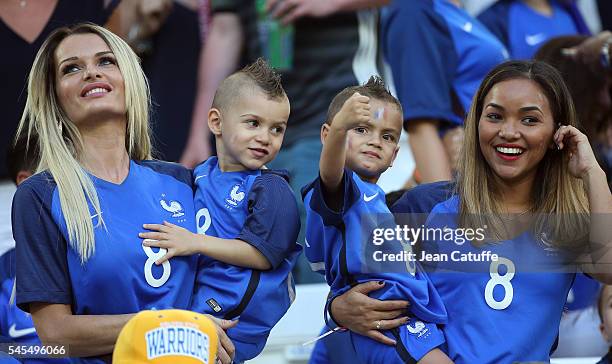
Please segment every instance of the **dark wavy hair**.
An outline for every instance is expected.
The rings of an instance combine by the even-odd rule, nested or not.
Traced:
[[[590,140],[594,140],[595,136],[607,128],[612,118],[612,105],[602,105],[598,99],[598,92],[611,92],[603,89],[606,87],[605,74],[601,74],[592,69],[581,64],[571,58],[567,57],[562,54],[563,49],[570,48],[578,45],[589,37],[583,36],[564,36],[551,39],[541,47],[535,55],[533,59],[542,61],[551,65],[559,71],[568,87],[574,101],[577,114],[586,134]]]

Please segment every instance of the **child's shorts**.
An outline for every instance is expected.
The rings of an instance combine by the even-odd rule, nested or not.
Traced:
[[[411,318],[408,323],[397,328],[390,330],[382,331],[386,336],[393,339],[397,342],[397,346],[391,346],[383,344],[364,336],[355,333],[351,333],[352,343],[357,355],[364,364],[371,364],[384,363],[386,364],[415,363],[432,350],[442,345],[445,341],[443,333],[435,324],[429,323],[425,323],[414,318]]]

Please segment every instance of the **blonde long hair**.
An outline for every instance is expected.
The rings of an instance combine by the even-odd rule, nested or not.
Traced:
[[[33,134],[37,135],[40,157],[37,172],[49,170],[57,185],[62,212],[66,222],[70,245],[77,251],[83,264],[95,253],[94,228],[101,226],[105,226],[97,193],[90,177],[80,164],[78,156],[83,154],[83,141],[80,133],[73,121],[68,118],[58,102],[55,80],[56,76],[55,52],[60,43],[66,38],[75,34],[95,34],[104,40],[116,57],[117,64],[124,78],[127,128],[126,127],[126,149],[131,160],[151,159],[151,146],[148,114],[150,103],[150,96],[148,84],[139,62],[139,58],[121,38],[102,27],[89,23],[82,23],[57,29],[46,39],[36,55],[28,80],[28,96],[18,129],[17,136],[27,131],[28,141]],[[88,201],[90,202],[98,221],[95,227],[89,210]]]
[[[571,95],[560,74],[550,65],[537,61],[508,61],[498,66],[489,73],[481,84],[474,98],[465,123],[465,139],[459,162],[456,189],[460,199],[459,220],[465,226],[490,226],[496,231],[500,224],[498,216],[504,213],[500,200],[501,192],[496,184],[494,172],[485,159],[479,145],[478,128],[485,98],[494,85],[507,80],[518,79],[526,79],[537,83],[548,99],[554,122],[578,127],[578,121]],[[533,213],[538,215],[540,220],[535,222],[537,234],[545,233],[553,245],[567,247],[577,241],[576,236],[584,237],[587,233],[585,229],[589,211],[588,199],[582,180],[571,176],[568,169],[568,152],[549,149],[540,163],[536,175],[536,182],[532,191]]]

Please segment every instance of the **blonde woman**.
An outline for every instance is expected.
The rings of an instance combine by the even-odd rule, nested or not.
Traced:
[[[566,298],[577,270],[582,269],[603,282],[610,282],[610,248],[612,199],[604,173],[598,165],[586,136],[578,130],[576,116],[570,94],[558,72],[545,63],[513,61],[498,66],[486,77],[475,96],[466,124],[466,138],[461,157],[460,172],[455,183],[442,182],[420,186],[406,193],[392,208],[395,213],[427,213],[426,227],[448,228],[453,234],[429,238],[422,246],[423,251],[416,259],[432,269],[429,275],[446,306],[449,320],[444,330],[446,341],[442,348],[455,363],[509,363],[519,361],[548,361],[554,347]],[[359,333],[384,341],[375,328],[389,329],[398,325],[397,316],[410,315],[408,303],[401,301],[380,302],[366,297],[367,292],[377,288],[375,282],[358,286],[332,301],[331,310],[337,322]],[[586,240],[603,244],[574,259],[571,253],[585,252]],[[485,228],[482,239],[476,230],[468,236],[467,228]],[[419,326],[412,328],[415,335],[427,335]],[[590,216],[590,231],[585,221]]]
[[[104,362],[103,355],[111,354],[120,329],[134,313],[146,309],[189,308],[196,271],[196,256],[174,258],[160,265],[154,264],[166,251],[143,246],[138,233],[146,221],[169,221],[195,232],[193,194],[190,172],[178,165],[151,160],[148,118],[149,98],[148,86],[136,56],[120,38],[103,28],[89,24],[80,24],[54,31],[40,48],[30,73],[26,108],[19,127],[20,132],[38,136],[40,157],[37,173],[19,186],[13,203],[13,229],[17,247],[17,304],[32,315],[38,333],[44,344],[65,344],[71,357],[85,357],[82,362],[93,363]],[[221,355],[222,362],[229,363],[233,348],[223,334]]]

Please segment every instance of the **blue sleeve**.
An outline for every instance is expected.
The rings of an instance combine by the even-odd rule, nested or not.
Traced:
[[[167,175],[171,176],[177,180],[188,185],[195,191],[196,186],[193,180],[193,170],[188,169],[177,163],[155,160],[144,160],[140,161],[133,161],[142,166],[147,167],[153,170],[158,173]]]
[[[15,277],[15,257],[16,255],[14,247],[0,256],[0,280],[2,280]]]
[[[309,359],[308,364],[330,364],[329,356],[328,353],[327,348],[325,344],[325,338],[317,341],[312,351]],[[320,334],[322,335],[328,331],[325,326],[323,330]],[[331,335],[337,335],[337,333]]]
[[[396,346],[383,345],[368,338],[360,335],[352,335],[352,344],[356,351],[360,359],[359,363],[415,363],[432,350],[444,344],[445,340],[443,332],[434,324],[430,323],[426,323],[411,317],[407,323],[393,330],[383,331],[383,335],[396,340]]]
[[[446,181],[441,182],[438,182],[420,185],[413,188],[407,191],[395,202],[390,209],[392,213],[397,214],[403,213],[426,214],[430,213],[435,206],[439,203],[446,200],[452,196],[456,184]]]
[[[404,120],[409,121],[413,119],[431,119],[447,121],[456,121],[460,118],[453,111],[453,81],[458,61],[454,44],[447,25],[443,18],[434,12],[432,2],[420,1],[395,1],[389,8],[388,16],[384,22],[382,28],[383,46],[387,61],[392,69],[393,77],[399,99],[403,107]]]
[[[38,175],[30,178],[20,185],[15,194],[12,207],[12,225],[14,238],[16,242],[17,264],[16,270],[17,284],[17,305],[24,311],[29,312],[29,302],[39,302],[63,304],[71,304],[72,296],[67,259],[67,243],[52,216],[51,205],[53,191],[48,182],[43,180]]]
[[[3,352],[0,351],[0,363],[7,364],[20,364],[20,362],[16,359],[13,357],[8,355],[7,353]],[[0,335],[0,340],[2,340],[2,338]],[[4,342],[6,341],[1,341]]]
[[[589,307],[597,304],[597,297],[601,287],[601,284],[590,276],[584,273],[576,273],[573,283],[567,298],[566,307],[569,311],[581,310]]]
[[[8,328],[9,303],[12,289],[11,278],[0,277],[0,342],[11,342],[13,339],[9,339]]]
[[[303,188],[302,195],[305,197],[308,191],[312,189],[313,191],[309,208],[321,216],[325,225],[330,226],[335,226],[343,223],[343,215],[348,210],[360,199],[360,190],[353,178],[354,172],[345,168],[342,180],[342,192],[343,194],[342,205],[337,212],[328,206],[325,201],[321,177],[317,177],[311,184]]]
[[[564,7],[569,14],[573,21],[579,34],[591,36],[592,34],[585,20],[576,3],[576,0],[566,0],[560,2],[561,6]]]
[[[351,333],[348,331],[340,331],[326,337],[317,341],[311,354],[308,364],[323,364],[346,363],[364,363],[358,356],[353,344],[351,337]],[[328,331],[328,327],[324,327],[320,334],[322,335]]]
[[[508,21],[509,16],[508,15],[510,5],[512,1],[501,0],[497,2],[485,10],[478,16],[478,20],[486,26],[489,30],[492,33],[508,48],[510,47],[508,33],[509,26]]]
[[[278,267],[288,255],[292,252],[297,241],[298,233],[300,229],[300,220],[296,200],[287,182],[279,175],[272,173],[265,173],[255,179],[248,196],[248,214],[242,230],[236,238],[249,243],[259,250],[268,260],[274,269]]]

